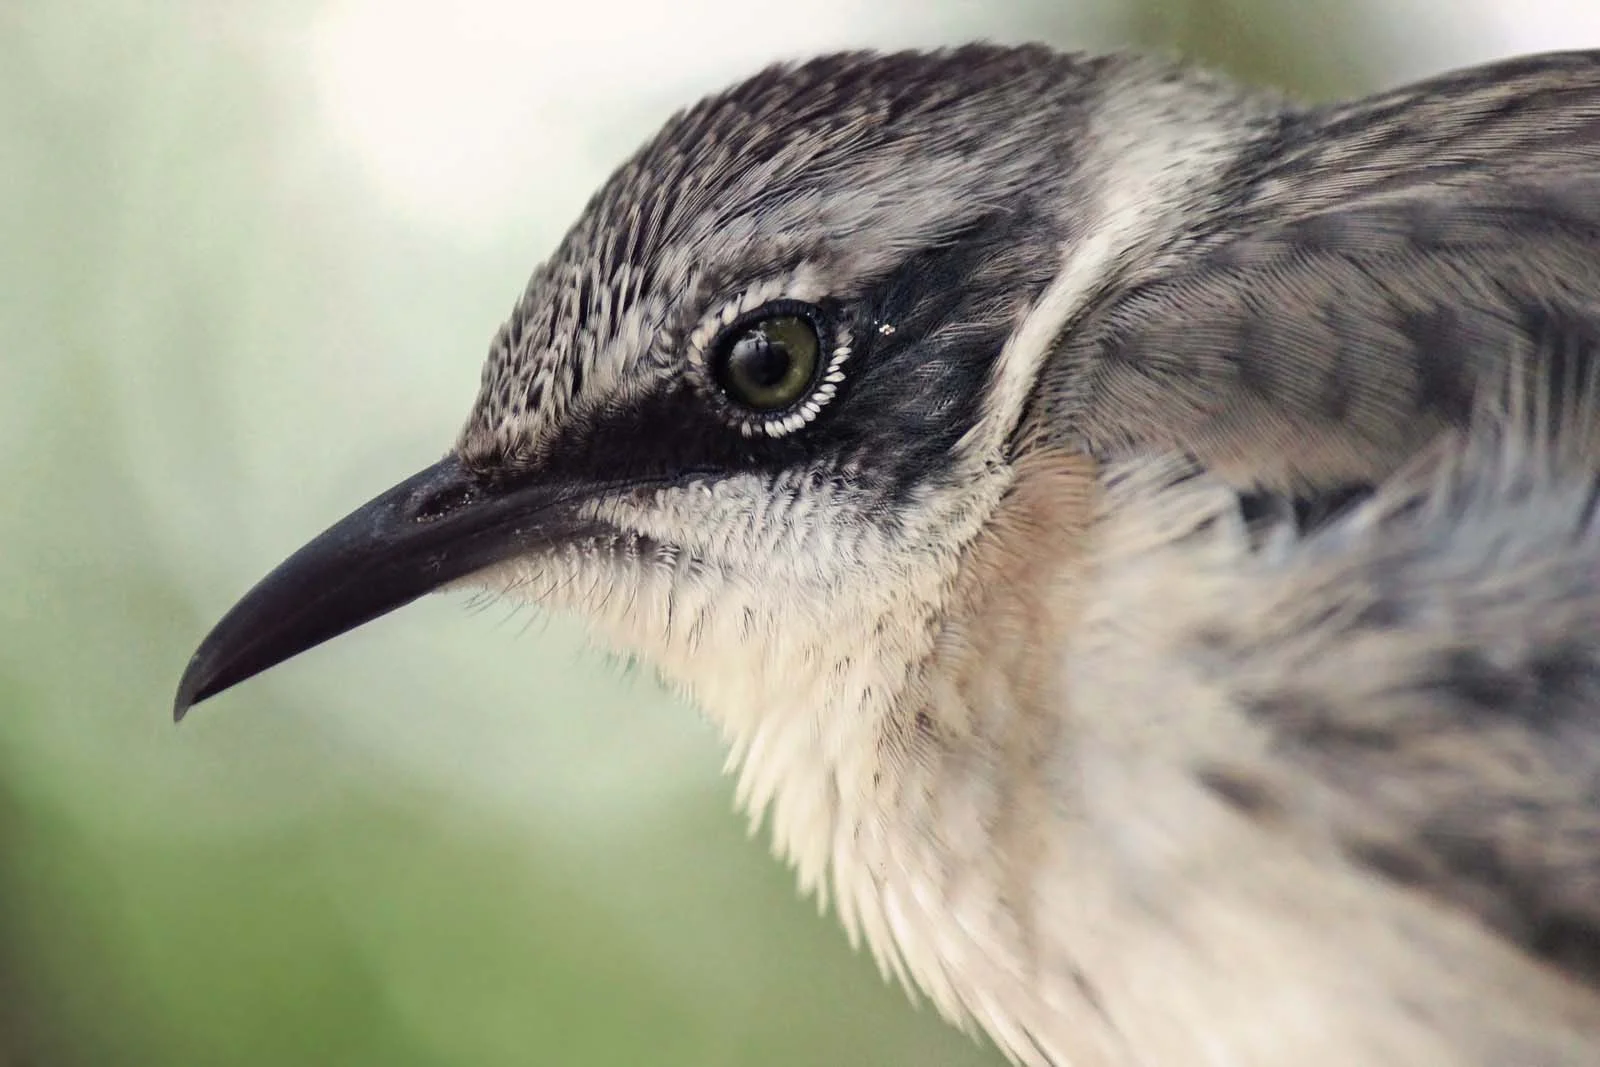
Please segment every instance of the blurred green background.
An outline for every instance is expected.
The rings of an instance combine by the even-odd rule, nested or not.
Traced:
[[[105,1065],[919,1064],[1000,1064],[999,1056],[887,985],[735,817],[715,735],[696,716],[584,648],[567,622],[505,605],[437,596],[313,653],[201,709],[180,729],[169,722],[170,694],[194,643],[240,592],[301,541],[362,500],[443,453],[468,409],[486,342],[531,269],[607,171],[674,108],[768,60],[854,44],[927,44],[982,37],[1092,48],[1134,44],[1178,49],[1253,79],[1324,97],[1540,44],[1597,43],[1585,4],[1432,3],[1210,2],[835,0],[802,11],[733,2],[451,3],[0,0],[0,715],[0,1066]]]

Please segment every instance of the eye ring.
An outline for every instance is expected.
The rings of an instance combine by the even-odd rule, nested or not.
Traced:
[[[725,417],[745,436],[781,437],[810,423],[836,394],[844,379],[842,366],[851,354],[849,330],[821,305],[784,297],[735,311],[747,297],[733,303],[702,329],[714,335],[707,339],[704,334],[692,339],[692,350]]]

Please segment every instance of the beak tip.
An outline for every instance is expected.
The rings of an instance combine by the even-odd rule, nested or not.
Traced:
[[[179,683],[173,705],[173,719],[175,723],[183,721],[190,709],[208,696],[205,672],[199,669],[198,657],[190,663]]]
[[[219,659],[212,647],[214,636],[208,636],[190,659],[178,683],[173,703],[173,722],[182,722],[194,706],[229,688],[243,678],[231,677],[226,658]]]

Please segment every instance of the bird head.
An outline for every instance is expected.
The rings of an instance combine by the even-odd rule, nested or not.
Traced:
[[[757,705],[867,701],[895,692],[927,651],[965,551],[1008,491],[1039,369],[1062,326],[1142,245],[1160,241],[1205,162],[1226,140],[1194,116],[1224,109],[1165,70],[1127,59],[1085,59],[1034,49],[974,47],[934,53],[846,54],[771,69],[678,115],[613,175],[529,284],[493,343],[470,417],[448,456],[338,522],[263,580],[206,637],[181,683],[176,712],[434,589],[463,583],[573,611],[724,720]]]

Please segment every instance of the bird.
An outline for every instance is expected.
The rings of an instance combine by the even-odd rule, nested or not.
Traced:
[[[742,809],[885,973],[1029,1067],[1594,1067],[1600,1050],[1600,50],[1515,56],[1335,103],[1306,103],[1167,57],[974,44],[904,52],[851,51],[780,62],[681,110],[613,173],[536,270],[493,340],[469,416],[446,456],[337,522],[263,578],[205,637],[180,680],[175,714],[318,644],[436,590],[479,589],[582,619],[599,643],[642,661],[721,730]]]

